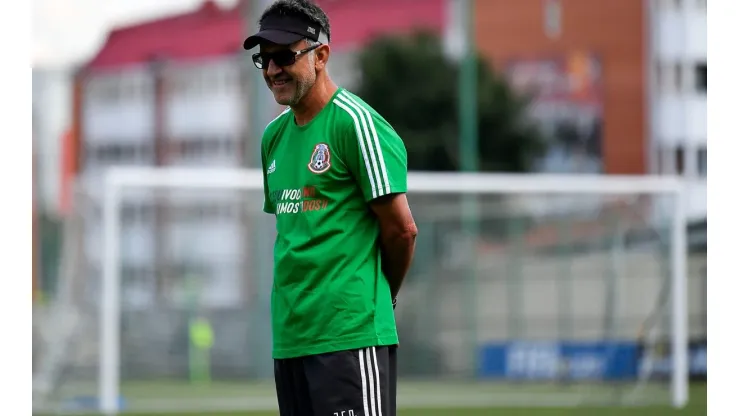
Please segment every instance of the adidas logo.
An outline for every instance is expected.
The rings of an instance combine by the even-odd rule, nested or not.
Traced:
[[[274,159],[269,166],[267,170],[267,174],[270,174],[274,172],[276,168],[276,163]]]

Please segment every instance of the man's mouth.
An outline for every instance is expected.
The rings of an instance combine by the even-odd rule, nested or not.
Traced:
[[[278,80],[273,80],[272,83],[273,86],[277,87],[285,85],[291,81],[288,79],[282,79]]]

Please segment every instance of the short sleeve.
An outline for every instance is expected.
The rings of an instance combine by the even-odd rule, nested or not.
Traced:
[[[393,193],[405,193],[407,189],[407,153],[403,141],[387,121],[373,112],[363,109],[363,111],[353,112],[351,125],[348,129],[349,138],[347,148],[347,153],[344,157],[346,164],[359,183],[366,202]]]
[[[264,199],[263,206],[263,212],[271,214],[275,214],[276,210],[273,202],[270,198],[270,192],[267,179],[267,170],[268,168],[264,145],[263,147],[262,145],[261,154],[262,173],[263,179]]]

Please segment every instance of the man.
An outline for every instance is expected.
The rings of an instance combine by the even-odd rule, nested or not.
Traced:
[[[406,151],[403,142],[385,120],[358,97],[332,83],[326,69],[331,55],[329,20],[323,11],[308,0],[278,0],[266,9],[260,19],[260,31],[244,41],[245,49],[260,48],[252,57],[278,103],[289,107],[266,127],[262,141],[262,160],[265,194],[264,211],[277,215],[272,311],[273,349],[277,395],[281,416],[394,416],[396,411],[396,348],[398,341],[394,315],[395,298],[412,261],[417,231],[406,199],[407,181]]]

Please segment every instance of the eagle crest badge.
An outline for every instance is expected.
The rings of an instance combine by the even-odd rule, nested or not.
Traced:
[[[314,173],[319,174],[326,172],[330,167],[330,161],[331,157],[329,148],[327,144],[323,143],[320,143],[315,146],[313,151],[311,155],[310,161],[308,165],[309,170]]]

